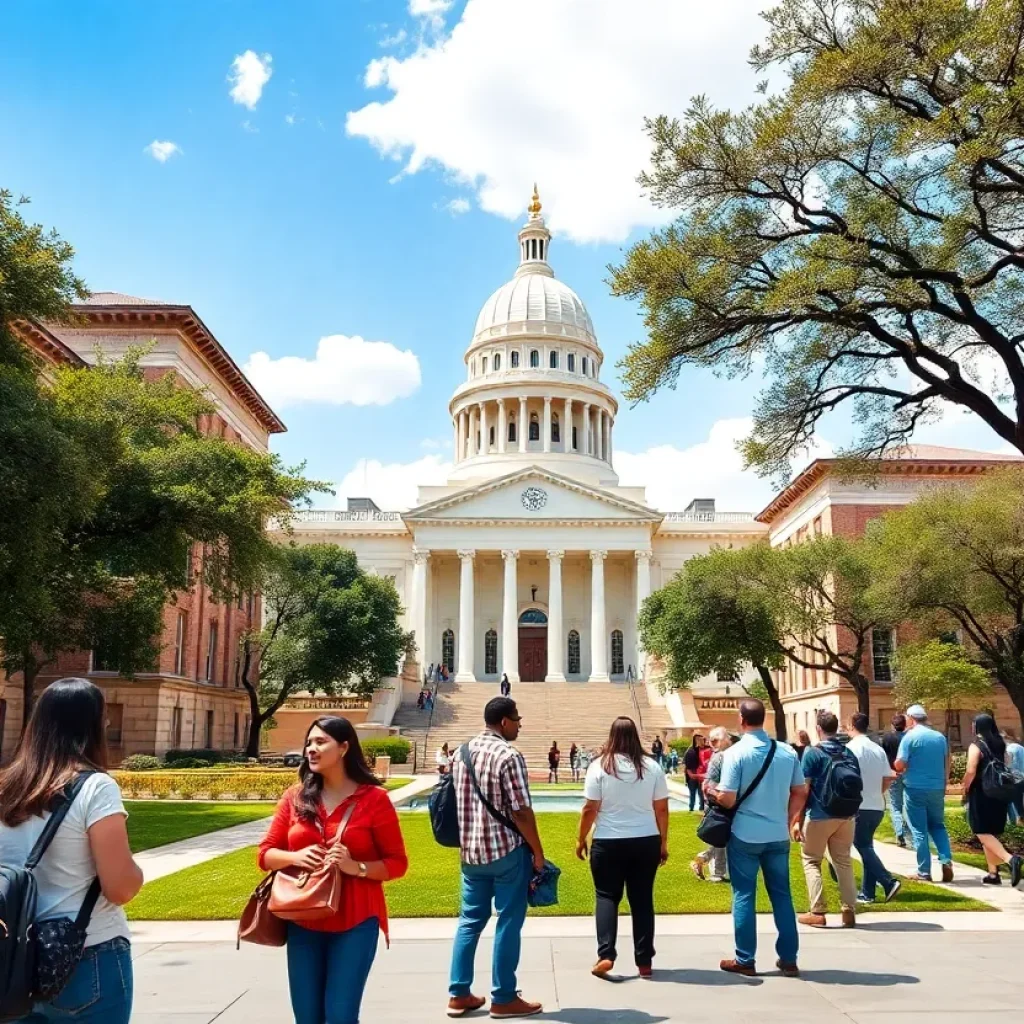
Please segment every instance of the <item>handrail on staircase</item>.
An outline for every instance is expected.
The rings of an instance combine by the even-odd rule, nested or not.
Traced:
[[[633,666],[630,664],[627,671],[626,680],[632,701],[637,717],[639,726],[639,730],[642,736],[644,730],[641,711],[635,688],[635,679]]]
[[[433,719],[434,711],[437,705],[437,701],[441,680],[439,672],[435,675],[435,666],[431,665],[429,670],[424,670],[424,688],[431,693],[431,707],[426,731],[424,735],[424,747],[423,754],[425,767],[428,763],[428,745]],[[433,683],[433,688],[431,691],[431,683]]]

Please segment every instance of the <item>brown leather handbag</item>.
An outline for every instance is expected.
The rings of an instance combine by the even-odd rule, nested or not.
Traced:
[[[287,921],[272,914],[269,908],[269,901],[274,874],[272,873],[262,880],[252,894],[241,916],[237,935],[236,948],[244,941],[254,944],[279,947],[285,945],[287,936]]]

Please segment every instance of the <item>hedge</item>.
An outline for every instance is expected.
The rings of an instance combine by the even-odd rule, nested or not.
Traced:
[[[164,770],[137,772],[127,771],[115,771],[111,773],[127,797],[150,796],[159,799],[175,798],[190,799],[201,797],[216,799],[231,797],[241,800],[260,799],[277,801],[287,788],[298,780],[295,769],[267,769],[260,771],[250,769],[236,772],[217,770],[193,770]]]
[[[372,767],[375,758],[381,756],[390,756],[392,764],[404,764],[408,762],[411,750],[411,743],[407,740],[400,737],[377,738],[365,739],[361,744],[365,758]]]
[[[244,755],[233,751],[227,751],[204,748],[196,748],[192,749],[172,749],[167,751],[164,757],[165,762],[170,763],[185,759],[197,759],[205,761],[211,764],[238,762],[247,760]]]
[[[683,737],[670,740],[668,744],[670,749],[676,751],[679,755],[683,755],[688,750],[692,744],[691,739]]]
[[[121,765],[122,769],[128,771],[149,771],[159,769],[163,766],[160,758],[152,755],[138,754],[134,754],[124,759]]]

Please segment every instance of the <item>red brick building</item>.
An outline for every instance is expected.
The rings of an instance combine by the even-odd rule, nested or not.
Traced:
[[[227,604],[215,601],[205,586],[198,583],[165,607],[158,670],[126,680],[104,666],[101,653],[85,651],[64,655],[39,676],[38,687],[66,675],[86,676],[104,689],[108,702],[108,736],[113,764],[131,753],[163,753],[172,748],[242,749],[247,734],[249,706],[238,672],[239,637],[261,614],[259,595],[249,594]],[[146,374],[176,373],[187,385],[206,388],[217,409],[200,424],[204,431],[266,452],[270,434],[283,432],[285,427],[192,308],[101,291],[75,307],[83,321],[74,327],[34,324],[19,324],[19,335],[40,357],[45,377],[47,364],[90,365],[99,351],[109,358],[121,357],[129,347],[147,346],[142,362]],[[9,756],[20,734],[22,721],[21,678],[16,676],[0,683],[0,758]],[[193,575],[200,576],[202,550],[192,551]]]

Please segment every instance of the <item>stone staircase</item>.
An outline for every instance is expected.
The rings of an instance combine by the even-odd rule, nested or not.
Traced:
[[[643,684],[632,687],[624,683],[567,682],[563,683],[521,683],[513,684],[512,694],[523,720],[523,727],[516,745],[523,753],[531,772],[547,772],[547,750],[555,739],[563,753],[563,769],[568,772],[568,751],[572,742],[585,749],[597,749],[606,741],[610,725],[614,718],[624,714],[636,721],[646,745],[658,734],[673,729],[667,710],[649,706]],[[403,703],[396,713],[392,725],[401,728],[401,735],[416,744],[418,771],[434,771],[434,752],[444,741],[455,747],[483,730],[483,708],[492,697],[499,695],[497,683],[487,682],[461,684],[450,681],[439,685],[432,715],[417,708],[415,701]]]

